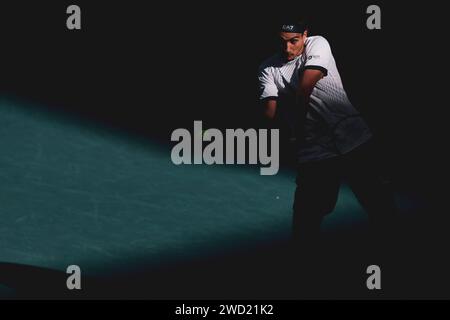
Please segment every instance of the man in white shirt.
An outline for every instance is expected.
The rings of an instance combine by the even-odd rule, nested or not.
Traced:
[[[368,213],[371,225],[377,231],[384,230],[390,225],[397,213],[393,197],[387,190],[371,164],[371,142],[372,133],[361,116],[348,99],[345,91],[328,41],[322,36],[309,36],[305,22],[283,23],[279,34],[282,47],[280,52],[263,62],[260,67],[258,77],[260,89],[260,99],[263,104],[265,116],[270,119],[278,118],[280,111],[284,111],[292,129],[292,137],[296,142],[297,158],[299,165],[293,210],[293,232],[294,240],[306,244],[318,236],[323,217],[334,210],[342,177],[346,179],[359,201]]]

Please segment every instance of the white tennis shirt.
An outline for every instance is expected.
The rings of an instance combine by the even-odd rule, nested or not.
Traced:
[[[372,135],[367,125],[349,100],[345,91],[328,41],[323,36],[311,36],[306,39],[303,53],[291,61],[286,61],[280,53],[273,56],[260,65],[258,77],[260,88],[260,99],[276,99],[294,94],[298,85],[299,73],[306,69],[319,69],[324,73],[324,77],[317,82],[310,97],[310,103],[307,109],[303,143],[299,145],[298,154],[298,162],[302,162],[319,160],[329,158],[347,153],[370,139]]]

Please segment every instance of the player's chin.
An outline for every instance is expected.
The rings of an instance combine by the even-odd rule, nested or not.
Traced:
[[[284,55],[285,59],[289,61],[294,59],[295,57],[295,55],[293,54],[288,53],[284,53]]]

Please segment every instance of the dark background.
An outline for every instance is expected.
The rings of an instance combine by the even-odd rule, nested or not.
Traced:
[[[82,8],[82,31],[70,31],[65,28],[67,2],[21,2],[0,5],[1,36],[0,91],[4,93],[44,103],[57,111],[72,113],[168,144],[172,130],[179,127],[191,128],[194,120],[203,120],[204,127],[232,128],[259,126],[256,73],[259,64],[276,50],[274,31],[280,18],[287,13],[309,14],[311,35],[323,35],[329,40],[349,98],[364,115],[376,135],[380,150],[377,159],[385,172],[397,185],[401,185],[428,201],[430,210],[415,219],[422,228],[417,236],[431,241],[421,243],[443,253],[447,233],[446,213],[436,202],[445,189],[439,183],[443,178],[441,154],[446,150],[446,126],[442,125],[446,104],[446,82],[439,79],[445,74],[446,62],[445,12],[437,1],[427,3],[372,1],[301,1],[272,4],[259,2],[246,5],[224,1],[166,3],[146,2],[74,1]],[[366,7],[377,3],[382,9],[382,30],[366,29]]]

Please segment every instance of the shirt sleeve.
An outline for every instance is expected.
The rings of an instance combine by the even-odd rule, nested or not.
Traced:
[[[258,75],[259,89],[259,99],[262,100],[270,98],[276,99],[278,96],[278,89],[274,81],[273,75],[268,68],[265,68],[260,70]]]
[[[306,62],[304,68],[307,69],[314,69],[322,71],[325,77],[328,73],[329,66],[333,58],[330,46],[328,42],[325,38],[319,36],[311,42],[308,49],[307,53]]]

